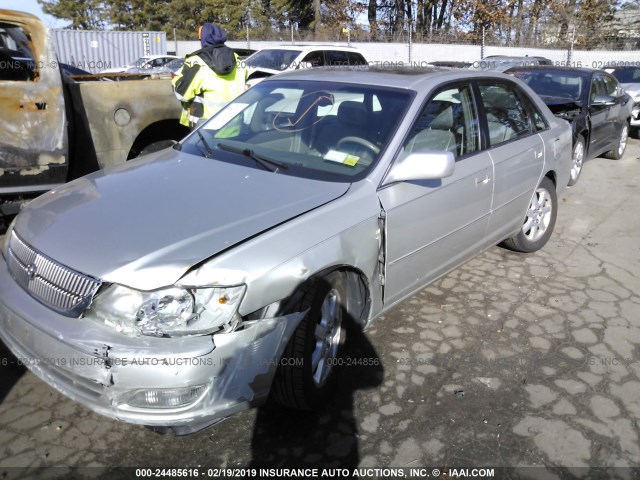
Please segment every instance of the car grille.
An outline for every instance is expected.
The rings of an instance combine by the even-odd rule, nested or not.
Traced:
[[[9,242],[8,256],[7,260],[9,271],[18,284],[33,296],[37,300],[61,314],[71,317],[80,317],[89,305],[101,282],[95,279],[75,271],[52,260],[28,245],[12,232]]]

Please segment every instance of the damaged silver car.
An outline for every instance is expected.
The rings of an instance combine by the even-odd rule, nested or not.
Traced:
[[[288,73],[265,80],[242,95],[176,146],[76,180],[36,198],[18,215],[6,236],[0,264],[0,338],[42,380],[94,411],[118,420],[190,433],[272,397],[283,405],[303,409],[314,408],[330,394],[345,334],[361,328],[411,294],[497,242],[524,253],[538,250],[549,240],[557,217],[557,193],[567,185],[571,161],[571,130],[522,82],[502,74],[465,71],[432,71],[428,72],[319,70]]]

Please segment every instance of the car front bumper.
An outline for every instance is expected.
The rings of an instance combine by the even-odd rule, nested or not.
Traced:
[[[633,107],[632,112],[630,124],[633,127],[640,127],[640,103],[636,103]]]
[[[36,301],[15,282],[8,271],[4,259],[0,254],[0,337],[17,359],[43,380],[70,398],[98,413],[121,421],[151,426],[172,427],[176,433],[191,433],[264,401],[268,395],[271,383],[284,346],[302,318],[303,313],[245,322],[243,328],[234,332],[205,336],[165,338],[145,337],[128,337],[94,321],[61,316]],[[199,386],[199,394],[189,402],[170,407],[130,405],[135,392],[149,392],[149,398],[160,392],[186,391]]]

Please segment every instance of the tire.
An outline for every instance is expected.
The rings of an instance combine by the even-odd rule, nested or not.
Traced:
[[[528,207],[523,224],[518,234],[511,238],[504,241],[503,244],[506,248],[519,252],[527,253],[534,252],[542,248],[548,241],[553,231],[555,225],[557,214],[557,198],[555,186],[549,178],[545,177],[536,189]]]
[[[271,393],[273,400],[283,406],[300,410],[313,410],[323,405],[334,389],[336,367],[339,348],[344,342],[346,334],[343,323],[345,316],[344,308],[345,290],[344,275],[340,272],[333,272],[327,276],[314,281],[303,296],[295,311],[303,311],[308,309],[308,313],[302,320],[286,346],[282,357],[287,362],[281,362],[276,373]]]
[[[610,159],[617,160],[621,159],[625,153],[629,131],[629,123],[625,122],[623,125],[619,135],[618,140],[614,149],[610,151],[605,153],[605,157]]]
[[[578,137],[575,144],[573,148],[572,159],[572,163],[570,173],[570,178],[567,186],[573,186],[577,183],[581,173],[584,161],[585,153],[585,143],[583,137]]]

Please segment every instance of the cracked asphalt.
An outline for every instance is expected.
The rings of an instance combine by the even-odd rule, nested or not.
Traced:
[[[579,183],[560,196],[559,214],[553,237],[542,251],[525,256],[495,247],[460,267],[375,321],[364,337],[349,339],[339,377],[340,394],[317,413],[293,412],[270,406],[245,412],[189,437],[172,437],[104,418],[70,401],[14,362],[4,345],[0,344],[0,478],[41,477],[68,477],[66,469],[15,470],[11,467],[88,467],[92,466],[187,467],[356,467],[445,466],[458,467],[544,466],[550,479],[556,467],[640,466],[640,214],[640,141],[631,139],[626,154],[620,162],[597,158],[586,163]],[[108,478],[104,470],[95,470],[92,476]]]

